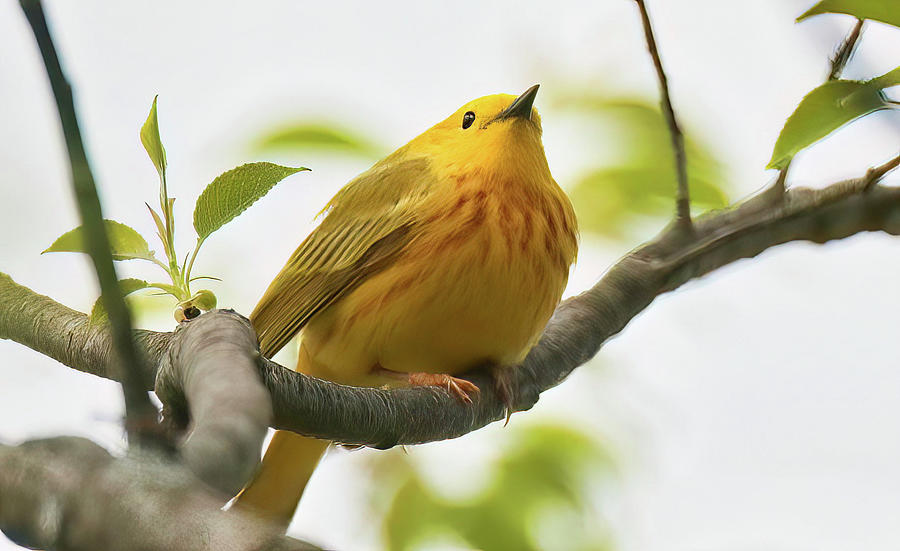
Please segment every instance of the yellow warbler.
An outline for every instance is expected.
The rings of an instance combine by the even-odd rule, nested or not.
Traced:
[[[271,356],[302,330],[297,371],[336,382],[360,386],[379,386],[400,379],[411,384],[442,385],[465,401],[478,387],[452,376],[481,365],[506,366],[518,364],[535,344],[561,297],[577,250],[576,223],[570,202],[551,176],[542,146],[540,118],[532,106],[539,86],[535,85],[518,97],[501,94],[476,99],[373,166],[341,189],[323,210],[328,214],[292,255],[251,315],[264,355]],[[258,474],[236,502],[275,520],[288,523],[307,482],[328,443],[279,430],[270,443]]]

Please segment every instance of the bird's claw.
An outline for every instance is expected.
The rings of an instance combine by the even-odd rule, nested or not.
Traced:
[[[516,395],[516,390],[514,387],[511,368],[502,366],[495,366],[490,369],[491,376],[494,382],[494,389],[500,400],[504,405],[506,416],[504,426],[508,425],[511,415],[514,410],[514,403]]]
[[[417,373],[411,373],[408,378],[410,386],[440,386],[445,388],[448,393],[456,397],[465,403],[469,404],[473,403],[471,396],[480,393],[480,389],[474,384],[467,380],[451,376],[447,374]]]

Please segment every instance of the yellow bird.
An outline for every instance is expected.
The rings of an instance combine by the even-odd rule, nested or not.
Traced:
[[[299,245],[250,316],[264,355],[270,357],[300,331],[299,372],[340,383],[359,386],[380,386],[401,380],[413,385],[441,385],[467,402],[478,387],[454,376],[477,366],[511,366],[520,362],[537,340],[560,299],[577,252],[576,218],[569,200],[551,176],[542,145],[540,117],[532,106],[538,90],[537,84],[518,97],[501,94],[476,99],[373,166],[341,189],[322,211],[327,214],[317,228]],[[306,484],[329,442],[278,430],[271,441],[257,475],[238,497],[236,503],[286,525],[290,520]]]

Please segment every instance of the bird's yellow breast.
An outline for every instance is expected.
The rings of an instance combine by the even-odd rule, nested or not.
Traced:
[[[551,177],[517,179],[514,171],[483,172],[478,170],[458,176],[439,178],[441,188],[421,207],[416,234],[391,266],[365,280],[341,300],[312,318],[302,332],[301,363],[310,374],[350,385],[379,385],[387,381],[371,372],[375,366],[399,372],[427,372],[456,374],[481,364],[509,365],[520,361],[536,341],[557,304],[567,282],[569,268],[576,254],[575,218],[568,200]]]
[[[366,386],[404,379],[413,384],[444,384],[466,402],[474,386],[447,377],[483,364],[502,366],[520,362],[537,339],[560,299],[576,252],[576,221],[567,198],[552,179],[541,142],[541,123],[533,104],[538,88],[536,84],[517,97],[499,94],[472,100],[350,182],[327,204],[323,221],[297,248],[250,315],[264,355],[272,355],[301,330],[299,371],[343,383]],[[279,430],[273,438],[257,477],[238,499],[237,504],[271,512],[286,522],[325,444]]]

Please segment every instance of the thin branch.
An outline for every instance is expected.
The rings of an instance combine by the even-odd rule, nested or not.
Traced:
[[[887,174],[900,166],[900,155],[879,166],[868,169],[864,177],[862,178],[864,191],[868,191],[882,179]]]
[[[591,359],[603,344],[660,295],[737,260],[753,257],[776,245],[800,239],[820,243],[866,231],[881,231],[894,235],[900,234],[900,189],[873,184],[900,164],[900,155],[854,179],[836,183],[821,189],[793,188],[786,193],[783,207],[774,210],[765,192],[728,209],[709,213],[695,220],[696,238],[686,243],[677,230],[668,230],[630,253],[611,268],[593,288],[560,304],[539,342],[520,367],[513,370],[518,400],[512,407],[518,412],[532,407],[541,392],[562,382],[573,369]],[[308,377],[260,357],[257,364],[264,384],[271,394],[275,427],[326,439],[381,448],[399,444],[413,444],[457,437],[504,417],[504,406],[493,392],[488,373],[476,371],[465,376],[483,388],[478,400],[471,406],[460,403],[441,389],[424,387],[388,390],[348,387]],[[96,351],[105,349],[96,343],[109,338],[103,327],[75,324],[69,310],[12,282],[8,277],[0,277],[0,337],[11,338],[83,369],[77,350],[65,350],[72,332],[80,335],[72,344],[89,343],[88,357],[102,366],[110,361]],[[139,341],[151,344],[144,352],[157,364],[167,352],[163,344],[172,335],[139,331]],[[13,315],[33,308],[52,319],[59,310],[65,315],[57,326],[46,320],[40,325],[47,334],[36,335],[27,316]],[[220,323],[244,323],[235,316],[222,316],[218,311],[197,318],[220,317]],[[168,400],[181,391],[176,382],[160,392]],[[197,320],[185,324],[181,339],[190,339]],[[112,377],[117,373],[104,366],[89,371]],[[37,304],[25,309],[23,303]]]
[[[667,79],[662,64],[654,36],[648,12],[644,0],[635,0],[639,9],[648,49],[651,55],[657,74],[661,98],[661,106],[669,128],[674,155],[677,174],[676,210],[676,221],[682,229],[689,229],[691,225],[690,200],[687,171],[687,165],[683,134],[678,124],[670,98]]]
[[[848,35],[844,39],[832,58],[829,73],[827,79],[828,81],[838,79],[855,51],[856,46],[861,35],[864,23],[863,19],[857,19],[856,23]]]
[[[774,195],[775,199],[779,202],[783,201],[787,187],[786,186],[786,179],[791,165],[792,159],[788,159],[784,167],[779,170],[777,177],[771,188],[771,194]]]
[[[47,24],[40,0],[20,0],[20,4],[36,39],[53,92],[65,139],[74,191],[85,235],[85,242],[101,287],[103,302],[111,323],[113,343],[122,366],[122,381],[126,410],[126,427],[131,442],[159,442],[158,435],[152,428],[156,426],[157,411],[146,393],[146,371],[140,367],[140,358],[132,340],[131,329],[131,316],[118,283],[110,247],[110,242],[105,230],[101,207],[90,166],[85,151],[76,115],[71,88],[63,72]]]

